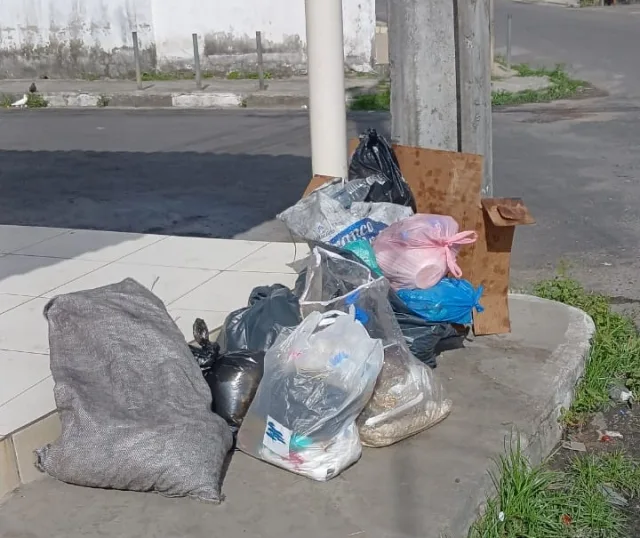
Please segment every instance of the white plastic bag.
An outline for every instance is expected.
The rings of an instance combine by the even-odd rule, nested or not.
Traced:
[[[340,312],[314,313],[309,316],[287,337],[279,339],[266,354],[264,375],[254,399],[238,433],[237,446],[243,452],[298,474],[320,481],[329,480],[358,460],[361,454],[361,445],[355,421],[370,398],[383,364],[383,350],[381,341],[371,338],[360,322],[356,321],[353,315]]]
[[[388,299],[389,285],[385,278],[374,278],[368,267],[316,246],[310,255],[305,287],[300,299],[300,305],[303,316],[311,316],[318,312],[345,311],[353,310],[372,338],[382,339],[384,346],[384,364],[372,397],[357,420],[361,441],[365,446],[378,447],[387,446],[435,425],[449,415],[452,405],[435,373],[412,355],[407,346]]]
[[[350,242],[358,240],[366,240],[370,242],[384,229],[389,225],[414,214],[411,208],[390,203],[375,203],[353,202],[348,210],[337,200],[333,198],[321,189],[315,191],[278,215],[277,219],[283,222],[291,232],[305,239],[319,241],[337,246],[342,246]]]

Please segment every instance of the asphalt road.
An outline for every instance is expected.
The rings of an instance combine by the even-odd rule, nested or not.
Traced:
[[[571,9],[553,5],[496,0],[495,5],[496,53],[505,55],[507,14],[512,14],[512,55],[514,62],[524,62],[552,67],[558,63],[565,64],[566,68],[580,79],[587,80],[617,97],[626,100],[640,97],[640,5]]]

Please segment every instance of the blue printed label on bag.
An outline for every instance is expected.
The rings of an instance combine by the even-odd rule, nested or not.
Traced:
[[[351,242],[359,240],[366,240],[370,242],[383,230],[388,226],[381,222],[373,220],[369,218],[364,219],[360,220],[343,230],[329,241],[330,244],[338,247],[342,247]]]
[[[289,455],[292,431],[287,428],[271,417],[267,416],[265,432],[263,439],[263,445],[268,449],[282,457],[287,458]]]

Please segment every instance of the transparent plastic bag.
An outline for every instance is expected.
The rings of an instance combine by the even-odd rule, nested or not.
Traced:
[[[237,446],[245,453],[301,475],[320,481],[330,480],[358,460],[361,454],[361,445],[355,421],[370,398],[383,364],[383,350],[381,341],[371,338],[361,324],[354,319],[354,315],[341,312],[313,312],[288,337],[279,339],[267,353],[263,378],[238,434]]]
[[[435,285],[449,272],[456,278],[460,278],[462,273],[456,261],[456,256],[463,245],[474,243],[478,237],[475,231],[458,232],[458,223],[450,216],[424,214],[417,214],[395,223],[380,232],[373,242],[373,246],[378,264],[394,289],[406,288],[411,289],[425,289]]]
[[[305,288],[300,297],[300,305],[303,316],[310,316],[317,312],[353,311],[356,319],[362,323],[372,338],[381,339],[384,345],[384,364],[372,397],[357,420],[361,441],[365,446],[378,447],[390,445],[435,425],[448,416],[452,405],[435,373],[412,355],[407,346],[388,299],[389,285],[385,278],[375,278],[366,266],[316,246],[312,252],[307,270]]]

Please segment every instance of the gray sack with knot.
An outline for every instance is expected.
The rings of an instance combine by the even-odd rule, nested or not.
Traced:
[[[226,422],[211,411],[211,392],[181,333],[159,298],[134,280],[127,279],[119,283],[95,289],[58,296],[48,303],[44,311],[49,324],[51,370],[55,384],[54,394],[62,424],[62,435],[58,440],[36,451],[38,468],[61,481],[83,486],[159,493],[166,496],[188,496],[216,503],[221,501],[221,483],[224,460],[232,445],[232,435]]]

